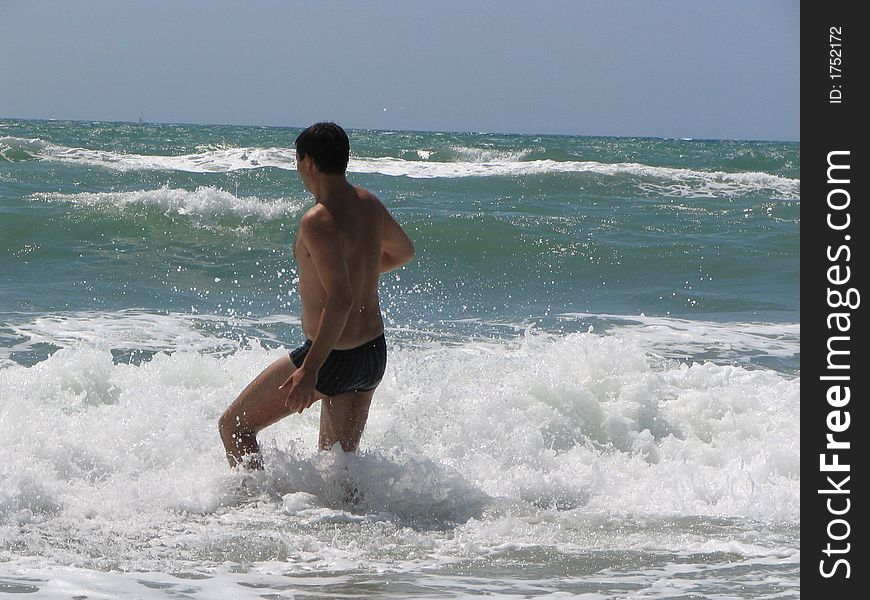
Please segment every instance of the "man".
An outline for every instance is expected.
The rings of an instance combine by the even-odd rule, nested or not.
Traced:
[[[306,188],[313,194],[317,203],[302,216],[293,251],[299,267],[299,291],[302,303],[302,328],[308,340],[300,347],[270,365],[248,385],[219,419],[219,430],[230,465],[263,468],[256,433],[290,414],[300,413],[321,399],[319,448],[330,449],[337,442],[345,452],[355,452],[365,426],[372,397],[386,366],[386,347],[378,291],[379,275],[409,262],[415,256],[412,241],[375,196],[363,188],[350,185],[345,176],[349,155],[349,141],[345,132],[333,123],[318,123],[304,130],[296,140],[297,171]]]

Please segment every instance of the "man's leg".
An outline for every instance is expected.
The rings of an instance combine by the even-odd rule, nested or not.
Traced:
[[[278,387],[284,383],[296,369],[290,358],[286,356],[277,360],[259,374],[241,393],[220,418],[219,429],[230,465],[234,467],[242,462],[242,457],[250,454],[257,455],[259,448],[256,438],[256,433],[290,414],[284,403],[288,390],[279,390]],[[253,468],[263,468],[259,458],[255,456],[249,465]]]
[[[322,450],[329,450],[336,442],[340,442],[342,450],[346,452],[356,452],[366,423],[374,390],[362,392],[350,392],[323,399],[321,404],[320,427],[320,441],[319,445]]]

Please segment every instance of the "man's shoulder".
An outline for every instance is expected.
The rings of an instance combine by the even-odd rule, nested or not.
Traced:
[[[359,198],[368,201],[380,204],[379,199],[371,192],[365,188],[355,185],[354,188]]]
[[[310,231],[313,230],[334,229],[335,225],[335,221],[333,216],[329,210],[323,205],[318,204],[308,209],[303,215],[300,220],[300,225],[301,229]]]

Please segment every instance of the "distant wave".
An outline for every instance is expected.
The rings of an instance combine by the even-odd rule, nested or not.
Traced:
[[[530,150],[510,151],[460,146],[453,146],[451,149],[453,154],[466,162],[478,163],[509,162],[515,162],[524,160],[531,152]]]
[[[0,154],[9,160],[9,156],[36,159],[85,163],[123,171],[132,170],[172,170],[201,173],[218,173],[271,166],[286,169],[295,170],[295,150],[284,148],[238,148],[216,149],[185,155],[169,156],[130,154],[57,145],[37,139],[29,139],[9,137],[0,137]],[[19,157],[24,152],[27,156]]]
[[[167,213],[213,217],[225,215],[231,215],[244,218],[253,217],[264,219],[271,219],[298,212],[303,206],[303,202],[290,199],[266,201],[256,197],[238,197],[227,191],[211,186],[201,186],[192,191],[165,187],[153,190],[143,190],[120,192],[102,192],[70,194],[52,193],[43,193],[35,194],[30,198],[39,201],[65,203],[96,207],[114,207],[121,208],[132,205],[139,205],[156,207]]]
[[[443,162],[411,161],[387,157],[383,158],[362,158],[352,159],[348,171],[360,173],[376,173],[391,176],[406,176],[412,178],[449,178],[534,175],[553,173],[586,173],[605,176],[631,176],[650,180],[637,183],[642,190],[678,197],[689,195],[696,196],[716,197],[747,194],[768,191],[782,198],[797,199],[800,194],[800,180],[787,178],[762,172],[729,173],[718,171],[701,171],[689,169],[653,166],[637,163],[605,163],[594,161],[557,161],[548,159],[527,161],[510,160],[497,162]]]
[[[654,166],[633,162],[606,163],[591,161],[524,160],[525,152],[497,152],[484,149],[454,148],[458,160],[442,162],[428,160],[431,151],[418,151],[421,160],[409,160],[393,157],[351,157],[348,172],[424,179],[537,175],[553,173],[585,173],[603,176],[628,176],[640,179],[635,184],[640,190],[658,195],[708,197],[736,196],[764,192],[780,198],[795,199],[800,198],[800,180],[761,172],[739,172],[735,173]],[[200,173],[219,173],[267,167],[295,170],[295,150],[287,148],[226,148],[175,156],[144,155],[59,146],[37,139],[2,137],[0,141],[0,154],[8,160],[36,159],[84,163],[117,170],[171,170]]]
[[[0,136],[0,162],[6,161],[11,162],[37,158],[50,144],[37,138],[30,139],[5,136]]]

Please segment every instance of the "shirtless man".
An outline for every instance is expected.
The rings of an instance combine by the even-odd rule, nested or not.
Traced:
[[[410,239],[378,199],[364,188],[352,186],[345,177],[349,154],[349,141],[345,132],[333,123],[316,123],[302,132],[296,140],[297,170],[306,188],[313,194],[317,203],[302,216],[294,250],[299,267],[299,291],[302,303],[302,328],[308,340],[300,347],[271,364],[247,386],[219,419],[219,430],[230,465],[263,468],[256,433],[290,414],[300,413],[321,399],[319,448],[330,449],[337,442],[346,453],[356,451],[365,425],[372,397],[386,366],[386,347],[378,291],[379,276],[414,259],[414,248]]]

